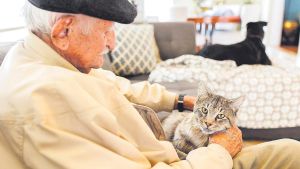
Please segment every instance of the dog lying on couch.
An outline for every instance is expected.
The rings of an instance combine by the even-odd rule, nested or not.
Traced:
[[[263,27],[267,25],[267,22],[263,22],[262,21],[258,22],[249,22],[247,25],[247,35],[245,40],[241,42],[235,44],[229,45],[224,45],[216,44],[207,46],[202,49],[198,54],[203,57],[218,60],[231,60],[235,61],[238,66],[244,64],[255,64],[272,65],[272,64],[265,51],[265,47],[263,43],[262,42],[264,36],[264,32]]]

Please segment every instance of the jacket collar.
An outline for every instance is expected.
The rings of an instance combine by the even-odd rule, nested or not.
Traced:
[[[66,60],[53,49],[36,35],[29,31],[28,35],[25,39],[24,41],[25,49],[30,50],[31,50],[35,53],[37,53],[38,54],[32,57],[39,57],[36,59],[40,60],[43,60],[44,63],[52,65],[58,66],[71,70],[76,71],[80,71],[75,67],[71,64],[71,63]]]

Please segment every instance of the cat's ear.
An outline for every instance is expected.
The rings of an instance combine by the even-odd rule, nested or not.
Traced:
[[[206,86],[208,85],[204,84],[206,83],[202,81],[201,80],[198,86],[198,90],[197,97],[198,95],[197,99],[198,98],[197,100],[208,97],[212,94],[212,90]]]
[[[245,100],[245,96],[240,96],[240,97],[233,99],[230,100],[230,106],[235,110],[233,111],[237,111],[240,107],[244,101]]]

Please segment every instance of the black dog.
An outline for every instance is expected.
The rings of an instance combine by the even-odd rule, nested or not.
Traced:
[[[262,44],[262,40],[264,36],[263,26],[265,26],[268,24],[265,22],[249,22],[247,25],[247,36],[245,40],[241,42],[235,44],[229,45],[223,45],[217,44],[204,47],[199,53],[199,55],[208,58],[218,60],[234,60],[238,66],[244,64],[257,64],[270,65],[272,64],[270,60],[265,52],[265,47],[263,43]]]

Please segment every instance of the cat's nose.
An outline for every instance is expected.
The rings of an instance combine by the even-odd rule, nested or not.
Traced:
[[[206,122],[205,123],[207,127],[208,127],[212,125],[212,123]]]

